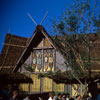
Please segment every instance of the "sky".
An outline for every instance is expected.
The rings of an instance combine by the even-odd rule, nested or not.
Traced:
[[[26,37],[31,37],[33,33],[36,26],[32,21],[27,14],[27,13],[31,13],[30,14],[36,22],[39,25],[41,22],[43,18],[47,11],[48,11],[48,14],[42,24],[48,33],[49,31],[49,30],[52,24],[50,20],[51,19],[52,19],[56,16],[60,16],[65,8],[69,6],[72,2],[72,0],[0,0],[0,52],[1,52],[5,38],[6,34],[9,33],[19,36]],[[51,34],[50,32],[49,34]]]

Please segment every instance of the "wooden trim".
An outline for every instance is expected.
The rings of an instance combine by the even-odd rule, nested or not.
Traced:
[[[53,79],[52,82],[52,91],[55,91],[55,87]]]
[[[100,72],[100,70],[91,70],[91,72]],[[87,70],[86,70],[87,72],[89,71]]]
[[[43,91],[43,78],[40,78],[40,93],[44,92]]]
[[[25,48],[27,46],[18,45],[6,43],[2,43],[5,45],[12,46]]]
[[[52,45],[56,50],[56,48],[54,44],[53,44],[51,40],[45,32],[41,31],[43,34]]]
[[[69,85],[70,89],[70,94],[72,98],[72,85]]]
[[[29,90],[28,91],[30,95],[31,93],[31,84],[29,82]],[[29,78],[31,78],[31,74],[29,72]],[[33,83],[34,85],[34,82]]]
[[[52,47],[40,47],[42,48],[36,47],[38,48],[33,48],[33,50],[39,50],[42,49],[40,50],[45,49],[55,49]]]
[[[54,50],[54,72],[56,69],[56,50]]]
[[[15,66],[2,66],[4,67],[0,66],[0,68],[4,68],[2,69],[7,68],[13,68]]]
[[[40,93],[44,92],[43,91],[43,78],[40,78]],[[43,48],[42,51],[42,72],[44,72],[44,53]],[[44,47],[44,37],[42,40],[42,48]]]
[[[44,50],[42,49],[42,72],[44,72]],[[42,48],[45,48],[44,47],[44,39],[43,37],[42,44]]]
[[[36,34],[36,32],[33,33],[35,34],[33,34],[31,39],[30,40],[28,44],[22,53],[20,57],[17,62],[17,63],[12,72],[14,72],[16,70],[17,66],[22,58],[27,49],[28,45],[29,46]]]
[[[40,73],[48,73],[46,72],[31,72],[33,74],[38,75]],[[100,70],[90,70],[93,72],[100,72]],[[20,72],[24,74],[25,73],[26,74],[30,72],[23,71]]]
[[[68,92],[68,88],[67,84],[64,84],[64,91],[65,93]]]
[[[39,91],[31,91],[30,95],[31,94],[39,94],[41,92]]]

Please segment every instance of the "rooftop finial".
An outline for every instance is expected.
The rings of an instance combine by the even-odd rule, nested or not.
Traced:
[[[48,10],[45,15],[40,24],[41,25],[46,17],[48,13]]]
[[[27,13],[30,18],[34,23],[37,27],[37,24],[35,20],[34,20],[30,14],[31,13]]]

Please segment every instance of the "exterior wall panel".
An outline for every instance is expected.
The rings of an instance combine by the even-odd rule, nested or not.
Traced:
[[[33,47],[33,50],[31,54],[27,59],[25,62],[26,65],[31,65],[34,70],[35,67],[35,73],[38,72],[42,72],[51,71],[49,70],[54,71],[55,69],[55,67],[57,67],[62,70],[62,69],[65,70],[64,60],[61,54],[60,53],[55,51],[55,49],[53,49],[50,42],[45,38],[44,38],[35,49]],[[32,92],[30,93],[37,92],[47,92],[55,90],[56,91],[60,92],[64,92],[64,84],[59,84],[59,85],[53,82],[52,79],[47,78],[39,79],[38,80],[38,76],[34,74],[31,74],[31,77],[33,81],[33,84],[30,84],[31,89],[30,87],[29,90]],[[25,70],[24,66],[22,69],[22,72],[27,72],[29,71]],[[29,85],[25,86],[25,84],[23,88],[27,90],[28,88],[27,88]],[[40,70],[38,69],[41,68]],[[41,58],[41,62],[40,60]]]
[[[31,84],[31,92],[40,92],[40,79],[38,79],[38,76],[33,74],[31,74],[31,78],[32,78],[34,82],[35,83]]]
[[[57,51],[56,52],[56,68],[60,70],[65,71],[66,69],[66,65],[65,65],[63,56]]]

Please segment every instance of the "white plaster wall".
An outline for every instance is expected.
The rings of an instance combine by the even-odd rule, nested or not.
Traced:
[[[66,70],[66,65],[65,65],[63,56],[57,51],[56,52],[56,68],[61,70],[64,71]]]
[[[32,64],[32,55],[31,53],[29,57],[28,57],[24,63],[26,65],[28,65]],[[21,68],[21,72],[27,72],[23,66],[22,64]],[[27,66],[27,67],[28,67],[29,66]],[[20,69],[19,70],[20,72]]]

